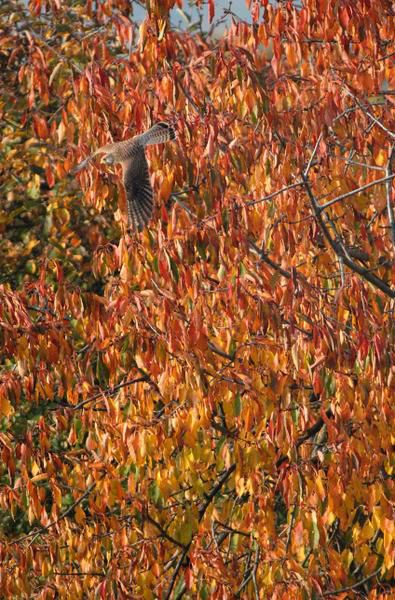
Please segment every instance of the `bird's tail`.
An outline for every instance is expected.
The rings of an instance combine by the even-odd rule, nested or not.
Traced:
[[[159,122],[152,127],[147,131],[139,136],[138,136],[144,146],[157,144],[176,139],[176,133],[174,128],[169,124],[165,122]]]

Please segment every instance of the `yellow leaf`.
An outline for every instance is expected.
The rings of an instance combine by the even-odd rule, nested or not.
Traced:
[[[358,543],[360,543],[364,542],[373,537],[375,530],[370,520],[367,520],[364,525],[358,538]]]
[[[57,130],[58,140],[59,144],[61,144],[65,136],[66,130],[66,128],[62,120],[59,125]]]
[[[296,344],[293,344],[291,351],[291,355],[296,369],[298,370],[299,368],[298,349]]]
[[[59,61],[53,70],[49,78],[49,79],[48,83],[50,87],[52,83],[57,74],[62,66],[62,62],[60,61]]]
[[[85,522],[86,517],[84,512],[80,505],[78,505],[75,510],[75,519],[78,525],[83,525]]]
[[[376,155],[375,154],[374,158],[376,165],[381,166],[383,166],[387,161],[387,156],[386,152],[382,149],[380,149]]]
[[[34,483],[48,479],[48,474],[46,473],[40,473],[32,478],[31,481],[32,482]]]
[[[0,414],[6,416],[4,417],[8,417],[12,414],[13,414],[14,410],[10,402],[4,395],[0,396]]]
[[[40,469],[36,462],[34,461],[32,464],[31,468],[31,472],[35,477],[40,471]]]
[[[165,19],[159,19],[158,21],[159,29],[158,39],[159,43],[164,38],[165,30],[166,32],[167,20]]]
[[[321,500],[323,500],[325,497],[325,490],[321,477],[318,476],[315,481],[317,493]]]

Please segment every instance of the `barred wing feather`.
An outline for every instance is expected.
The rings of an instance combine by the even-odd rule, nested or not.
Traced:
[[[152,215],[153,209],[153,191],[151,186],[147,161],[144,154],[144,150],[142,148],[136,157],[122,163],[123,171],[123,181],[126,193],[129,223],[133,225],[135,229],[140,231],[146,226]]]

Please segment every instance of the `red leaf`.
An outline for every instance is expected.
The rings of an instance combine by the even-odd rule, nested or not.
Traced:
[[[191,568],[187,568],[184,573],[184,577],[185,583],[187,589],[191,589],[193,580]]]
[[[49,134],[48,130],[48,126],[46,120],[38,115],[33,115],[33,122],[34,130],[37,136],[43,140],[47,138]]]
[[[215,9],[214,0],[209,0],[209,22],[211,23],[214,17],[215,11]]]
[[[50,166],[47,166],[45,170],[45,173],[48,185],[51,189],[53,187],[55,183],[55,179],[53,171]]]
[[[345,30],[348,26],[350,19],[350,18],[347,7],[343,6],[345,7],[340,8],[339,11],[339,19],[340,23]]]

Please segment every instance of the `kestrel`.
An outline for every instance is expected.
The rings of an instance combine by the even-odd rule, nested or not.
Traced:
[[[145,146],[157,144],[176,139],[176,133],[173,127],[165,122],[159,122],[145,132],[128,140],[117,143],[111,143],[101,147],[83,161],[74,169],[73,174],[77,173],[81,170],[98,154],[104,154],[103,161],[108,164],[121,163],[123,172],[123,183],[126,192],[128,216],[129,223],[140,231],[146,226],[152,216],[153,208],[153,192],[150,180],[148,165],[145,154]]]

